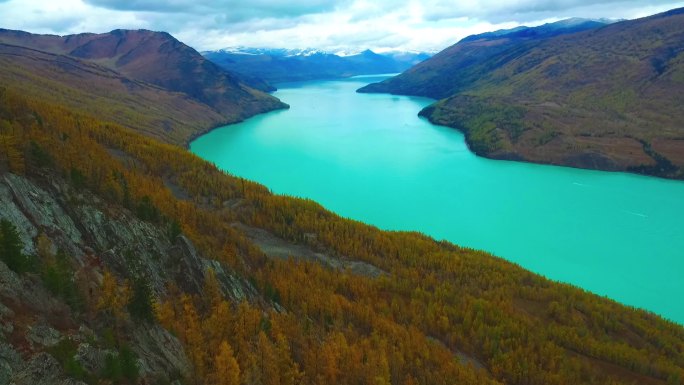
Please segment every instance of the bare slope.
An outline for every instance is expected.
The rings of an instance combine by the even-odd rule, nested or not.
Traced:
[[[35,94],[84,108],[114,121],[138,129],[169,142],[184,144],[192,137],[216,125],[239,121],[256,114],[288,106],[273,97],[244,85],[236,77],[203,58],[199,53],[165,33],[141,30],[135,31],[117,30],[104,34],[83,34],[67,36],[35,35],[19,31],[0,30],[2,73],[0,77],[5,85],[23,87],[34,90]],[[127,105],[126,114],[122,114],[121,104]],[[143,106],[154,104],[150,112]]]
[[[606,24],[600,22],[582,19],[570,19],[533,28],[523,27],[480,34],[467,37],[430,58],[414,66],[397,76],[378,83],[371,84],[360,89],[359,92],[376,92],[421,96],[439,99],[447,97],[468,87],[483,74],[493,70],[510,58],[504,53],[515,47],[521,53],[551,37],[598,28]],[[489,63],[488,59],[497,59]]]

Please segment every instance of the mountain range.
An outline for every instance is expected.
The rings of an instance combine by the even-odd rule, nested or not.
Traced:
[[[536,45],[549,38],[556,36],[594,29],[607,25],[606,22],[583,19],[569,19],[536,27],[520,27],[469,36],[436,54],[431,58],[411,68],[398,76],[386,80],[380,83],[371,84],[359,90],[361,92],[382,92],[429,97],[439,99],[447,97],[472,84],[498,64],[497,60],[505,60],[505,54],[513,48],[524,49]]]
[[[91,111],[95,115],[105,114],[108,119],[178,144],[185,144],[187,140],[212,126],[236,122],[259,113],[287,106],[272,96],[247,86],[242,79],[205,59],[196,51],[166,33],[143,30],[117,30],[102,34],[83,34],[64,36],[30,34],[25,32],[1,29],[0,34],[0,63],[4,69],[0,75],[0,80],[5,87],[14,88],[20,87],[35,95]],[[145,105],[155,105],[152,110]]]
[[[646,18],[609,24],[591,21],[551,24],[534,28],[517,29],[469,37],[396,77],[362,88],[358,92],[385,92],[433,97],[440,100],[420,113],[435,123],[463,130],[471,149],[480,155],[500,159],[510,159],[596,169],[634,172],[671,178],[684,178],[684,111],[680,107],[684,99],[684,9],[679,9]]]
[[[369,50],[353,54],[332,53],[313,49],[296,50],[288,49],[250,48],[241,47],[214,51],[202,52],[205,57],[227,70],[235,72],[249,79],[263,79],[272,84],[282,82],[341,78],[359,75],[389,73],[399,73],[430,57],[429,53],[401,52],[388,52],[379,54]],[[257,83],[251,83],[263,90],[273,90],[273,86],[265,88]]]

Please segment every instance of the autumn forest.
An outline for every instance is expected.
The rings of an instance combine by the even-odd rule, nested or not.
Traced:
[[[262,186],[224,173],[178,146],[162,143],[118,125],[59,105],[22,95],[20,90],[2,89],[0,96],[0,169],[44,184],[56,179],[66,181],[74,204],[92,194],[113,210],[121,209],[165,231],[172,240],[181,235],[192,241],[200,253],[248,282],[257,292],[250,300],[235,301],[218,281],[212,268],[205,269],[201,291],[187,291],[170,280],[162,288],[152,287],[134,262],[124,268],[109,266],[103,250],[93,250],[90,265],[83,265],[62,250],[54,251],[48,234],[38,236],[36,255],[18,256],[11,223],[3,223],[3,261],[19,274],[39,277],[43,285],[68,306],[72,325],[85,324],[118,354],[109,357],[105,370],[92,373],[73,360],[75,346],[67,340],[51,348],[68,376],[90,384],[176,381],[187,384],[567,384],[590,383],[679,384],[684,377],[684,331],[680,326],[567,285],[555,283],[485,253],[435,241],[417,233],[387,232],[336,216],[310,201],[274,195]],[[137,323],[159,324],[179,340],[191,365],[188,372],[171,373],[164,379],[140,372],[135,363],[136,340],[129,334]],[[292,256],[286,259],[268,258],[236,224],[262,229],[292,243],[300,244],[343,261],[355,261],[375,267],[373,275],[346,268],[333,268]]]

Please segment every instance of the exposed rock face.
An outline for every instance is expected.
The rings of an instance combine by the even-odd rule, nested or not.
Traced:
[[[15,370],[20,369],[23,365],[23,361],[21,357],[18,352],[13,349],[11,345],[0,341],[0,384],[8,384]]]
[[[61,374],[61,368],[59,362],[53,357],[46,353],[38,353],[29,360],[22,369],[12,377],[10,384],[15,385],[41,385],[66,384]]]
[[[199,293],[202,287],[204,280],[204,272],[211,268],[213,269],[225,295],[237,302],[247,299],[253,299],[258,295],[252,286],[244,281],[236,275],[226,271],[218,261],[201,258],[191,241],[181,234],[176,240],[175,244],[168,249],[167,268],[176,283],[185,291],[191,293]]]
[[[38,346],[45,347],[50,347],[56,345],[60,341],[61,337],[61,333],[48,325],[44,324],[37,324],[30,327],[26,336],[27,340],[31,343]]]
[[[243,231],[247,237],[259,247],[263,253],[272,258],[286,259],[290,257],[306,261],[316,262],[328,268],[336,270],[348,270],[355,274],[367,276],[374,278],[387,273],[375,266],[361,261],[357,261],[333,257],[325,253],[315,251],[308,247],[291,243],[276,236],[264,230],[237,223],[232,225]]]
[[[165,283],[171,280],[177,282],[188,293],[200,293],[207,267],[213,268],[226,293],[238,300],[254,298],[255,292],[253,288],[224,269],[220,264],[205,258],[198,253],[191,241],[180,235],[172,244],[165,230],[151,223],[140,220],[127,210],[109,206],[92,194],[75,190],[56,179],[51,179],[46,186],[39,186],[25,178],[10,174],[0,176],[0,204],[4,208],[0,213],[0,218],[8,219],[18,227],[27,254],[35,253],[34,240],[40,233],[45,233],[55,245],[84,265],[86,254],[94,252],[97,259],[106,267],[122,274],[128,269],[133,268],[145,276],[156,294],[165,293]],[[21,285],[17,282],[7,282],[0,290],[8,290]],[[0,281],[13,278],[0,274]]]
[[[116,353],[112,350],[100,349],[88,343],[83,343],[78,346],[75,359],[86,369],[96,373],[101,371],[105,367],[105,363],[108,355]]]
[[[140,366],[142,371],[153,373],[164,373],[169,371],[169,368],[173,368],[179,373],[185,374],[190,373],[190,366],[183,348],[177,338],[172,335],[167,331],[159,326],[142,325],[134,331],[134,338],[138,343],[138,348],[136,351],[140,358]]]
[[[164,228],[139,219],[126,209],[112,206],[86,191],[77,191],[58,178],[29,179],[11,174],[2,174],[0,180],[0,219],[7,219],[17,226],[26,254],[37,253],[36,240],[42,233],[53,243],[53,249],[61,249],[82,268],[75,274],[86,272],[92,280],[100,281],[105,268],[122,277],[134,270],[145,277],[155,295],[165,295],[167,282],[174,282],[187,293],[201,293],[207,269],[212,268],[225,295],[236,301],[256,299],[257,291],[248,283],[216,261],[205,258],[185,236],[179,236],[172,242]],[[66,378],[59,362],[49,353],[50,348],[67,338],[76,348],[74,359],[90,372],[97,373],[104,367],[107,356],[117,352],[91,344],[97,338],[86,325],[77,326],[69,307],[45,289],[35,273],[19,275],[0,262],[0,340],[11,343],[0,342],[0,384],[24,385],[81,384]],[[141,377],[172,379],[169,373],[188,374],[190,365],[179,340],[159,325],[142,323],[134,326],[130,345],[137,355]],[[99,282],[90,282],[97,287]]]
[[[0,184],[0,203],[2,206],[2,210],[0,210],[0,217],[10,221],[16,226],[24,245],[23,253],[30,254],[36,253],[33,247],[33,242],[28,242],[38,235],[35,227],[22,211],[14,202],[14,193],[9,186],[14,176],[12,175],[6,175]],[[6,286],[4,285],[0,285],[0,289]]]

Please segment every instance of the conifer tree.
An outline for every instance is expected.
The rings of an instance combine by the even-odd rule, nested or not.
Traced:
[[[22,253],[23,244],[16,228],[10,221],[4,219],[0,221],[0,259],[12,270],[16,272],[23,272],[27,267],[26,259]]]
[[[227,341],[222,341],[219,347],[219,351],[214,360],[214,372],[212,376],[212,383],[215,385],[240,385],[240,369],[236,360],[232,349]]]

